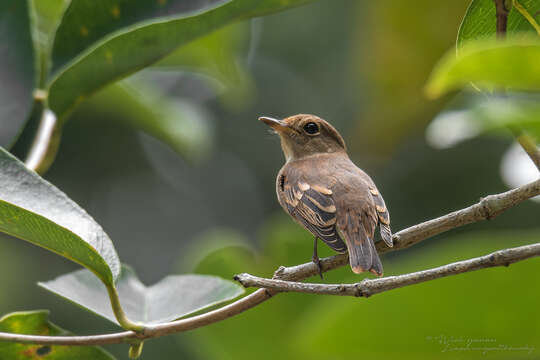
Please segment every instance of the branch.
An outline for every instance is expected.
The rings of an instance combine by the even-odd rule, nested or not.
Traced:
[[[504,266],[533,257],[540,256],[540,243],[507,249],[500,250],[487,255],[442,266],[435,268],[397,276],[392,276],[375,279],[366,279],[356,284],[320,284],[296,282],[261,278],[245,273],[236,275],[235,279],[245,287],[254,287],[270,289],[282,292],[299,292],[315,294],[366,297],[379,293],[398,288],[444,277],[491,267]]]
[[[260,304],[279,292],[272,289],[259,289],[251,294],[221,308],[196,316],[167,323],[152,325],[148,325],[139,333],[128,331],[105,335],[79,336],[41,336],[0,333],[0,341],[49,345],[101,345],[108,344],[129,343],[135,340],[142,340],[190,330],[205,326],[232,317]],[[388,248],[380,244],[377,246],[379,253],[406,248],[448,230],[474,222],[493,218],[508,209],[532,197],[540,195],[540,180],[500,194],[486,196],[477,203],[468,207],[405,229],[393,235],[394,247]],[[281,267],[274,273],[274,279],[278,280],[299,281],[318,274],[318,268],[313,262],[290,267]],[[347,255],[337,255],[321,259],[322,272],[328,271],[348,264]],[[378,280],[381,287],[397,277],[387,277]],[[400,276],[410,278],[414,273]]]

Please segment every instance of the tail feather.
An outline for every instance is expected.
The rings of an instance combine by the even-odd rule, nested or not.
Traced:
[[[349,260],[352,271],[358,274],[367,271],[371,272],[378,276],[382,276],[383,272],[383,269],[381,261],[377,253],[373,240],[366,236],[358,241],[347,241],[347,245],[349,254]]]
[[[383,275],[383,268],[374,244],[373,238],[376,222],[368,217],[355,216],[355,213],[348,212],[341,220],[337,227],[339,231],[346,243],[349,255],[349,261],[353,272],[358,273],[369,271],[379,276]]]

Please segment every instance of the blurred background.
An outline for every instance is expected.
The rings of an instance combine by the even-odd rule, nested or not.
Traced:
[[[456,94],[439,101],[427,101],[422,90],[432,67],[445,51],[454,47],[458,27],[469,0],[404,2],[399,0],[371,1],[321,0],[299,8],[231,26],[196,42],[154,66],[102,91],[78,108],[64,128],[59,154],[45,177],[87,210],[104,228],[114,242],[122,261],[133,266],[143,282],[151,285],[170,273],[198,272],[219,275],[229,279],[240,271],[268,277],[280,265],[292,265],[311,260],[312,236],[291,221],[278,205],[274,190],[275,177],[284,160],[277,138],[256,118],[261,115],[283,117],[298,113],[315,113],[335,125],[346,140],[352,160],[372,176],[384,196],[390,211],[394,231],[472,204],[485,195],[504,191],[515,184],[501,173],[515,174],[520,150],[507,153],[512,144],[511,137],[478,137],[450,146],[438,146],[426,133],[426,127]],[[142,359],[232,359],[363,358],[498,358],[540,358],[540,316],[537,307],[540,290],[536,280],[540,260],[533,259],[504,268],[488,269],[395,290],[366,299],[283,294],[235,318],[197,330],[147,342]],[[52,321],[80,335],[117,330],[113,325],[53,296],[34,284],[78,268],[75,264],[25,242],[0,235],[0,312],[50,308]],[[528,201],[492,220],[450,231],[407,250],[383,255],[386,276],[415,271],[539,240],[538,203]],[[363,279],[346,268],[327,274],[325,282],[354,282]],[[472,341],[480,346],[497,348],[484,353],[464,348]],[[128,357],[124,346],[106,347],[121,359]],[[320,245],[322,255],[330,255],[332,251]],[[148,120],[161,119],[160,126]]]

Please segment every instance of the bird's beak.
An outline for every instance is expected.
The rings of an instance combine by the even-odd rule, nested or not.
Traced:
[[[259,117],[259,121],[261,121],[275,130],[279,132],[285,131],[291,128],[289,126],[285,121],[277,119],[269,117]]]

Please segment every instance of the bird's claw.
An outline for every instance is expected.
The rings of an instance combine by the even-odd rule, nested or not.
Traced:
[[[318,269],[318,273],[319,273],[321,279],[324,280],[322,269],[321,261],[320,260],[318,256],[316,258],[315,255],[312,259],[312,262],[316,265]]]

